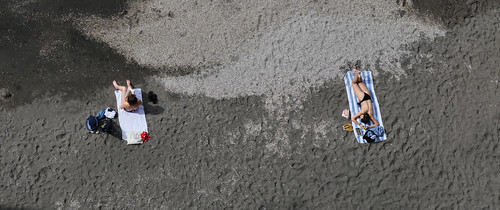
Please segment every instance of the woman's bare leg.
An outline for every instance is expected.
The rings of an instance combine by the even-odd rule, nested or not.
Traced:
[[[364,93],[366,93],[371,96],[370,93],[369,89],[367,87],[364,83],[360,74],[360,71],[353,69],[353,73],[354,71],[356,74],[355,78],[353,80],[353,87],[354,85],[355,79],[357,85],[363,93],[362,92],[360,101],[364,97]],[[359,97],[357,93],[358,99]]]
[[[366,93],[371,96],[370,92],[366,85],[362,82],[357,84],[359,85],[359,86],[361,90],[365,93]]]
[[[356,95],[358,99],[358,101],[361,101],[363,99],[364,95],[364,93],[359,85],[360,84],[362,84],[362,80],[359,74],[359,71],[355,70],[357,69],[352,69],[352,71],[356,73],[356,75],[353,79],[352,81],[352,85],[354,92]]]
[[[361,82],[362,84],[363,80],[362,82],[362,77],[360,75],[360,71],[357,70],[353,68],[352,70],[356,75],[353,79],[353,83],[357,83],[356,84]]]
[[[124,86],[119,86],[115,80],[113,80],[113,84],[116,90],[120,90],[122,93],[122,98],[120,107],[117,108],[121,109],[126,107],[124,105],[126,101],[126,97],[123,97],[127,94],[126,93],[127,88]]]
[[[124,86],[119,86],[115,80],[113,80],[113,86],[114,86],[116,90],[126,91],[126,87]]]
[[[133,89],[132,85],[131,84],[130,80],[126,80],[128,90],[129,89]]]

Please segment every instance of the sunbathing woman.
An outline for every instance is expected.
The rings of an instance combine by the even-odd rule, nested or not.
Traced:
[[[143,105],[143,102],[139,99],[136,96],[130,83],[130,80],[126,80],[127,84],[127,87],[123,86],[119,86],[115,80],[113,80],[113,84],[116,90],[118,90],[122,91],[122,98],[121,105],[118,109],[124,109],[125,111],[132,112],[138,109],[139,106]]]
[[[359,125],[364,129],[372,128],[379,125],[378,121],[373,117],[373,104],[371,98],[370,92],[366,85],[363,83],[362,78],[359,71],[355,69],[351,70],[357,75],[353,78],[352,83],[353,90],[357,97],[359,102],[358,104],[361,108],[359,112],[352,118],[352,121]],[[366,127],[362,125],[356,120],[359,116],[361,122],[365,124],[369,123],[370,119],[374,124]]]

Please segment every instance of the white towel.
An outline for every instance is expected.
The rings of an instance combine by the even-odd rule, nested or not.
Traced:
[[[108,118],[111,119],[115,118],[116,113],[117,112],[108,107],[105,111],[104,115]]]
[[[117,102],[118,113],[118,117],[120,125],[122,132],[122,139],[127,141],[129,145],[130,144],[138,144],[142,143],[140,135],[143,131],[148,132],[148,129],[145,114],[144,107],[140,106],[136,111],[132,112],[128,112],[123,109],[120,109],[122,98],[122,91],[116,89],[115,93]],[[138,99],[142,100],[142,94],[141,89],[136,88],[134,91]]]
[[[379,122],[379,126],[383,126],[383,124],[380,109],[376,95],[374,89],[373,83],[373,79],[371,71],[364,71],[360,73],[364,83],[367,87],[369,89],[373,106],[374,118]],[[348,98],[350,111],[351,115],[351,119],[355,115],[360,111],[360,107],[358,104],[359,101],[356,96],[353,90],[352,85],[352,81],[356,73],[349,71],[346,75],[344,79]],[[356,123],[352,122],[352,125],[354,129],[354,133],[356,138],[359,143],[368,143],[363,138],[365,130],[360,127]],[[388,138],[384,132],[384,135],[376,139],[375,142],[386,140]],[[374,123],[370,121],[370,123],[364,126],[372,125]],[[357,122],[361,123],[359,117]]]

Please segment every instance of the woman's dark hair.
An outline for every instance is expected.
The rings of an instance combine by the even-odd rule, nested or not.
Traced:
[[[366,124],[370,121],[370,117],[368,113],[364,113],[366,114],[363,114],[363,118],[361,118],[361,122],[365,124]]]
[[[130,103],[128,104],[132,106],[136,104],[138,101],[137,97],[133,94],[132,94],[128,96],[127,97],[127,102]]]

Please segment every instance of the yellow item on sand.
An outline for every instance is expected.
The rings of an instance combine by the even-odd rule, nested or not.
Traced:
[[[343,126],[343,130],[350,131],[352,132],[353,130],[352,124],[350,123],[348,123]]]

